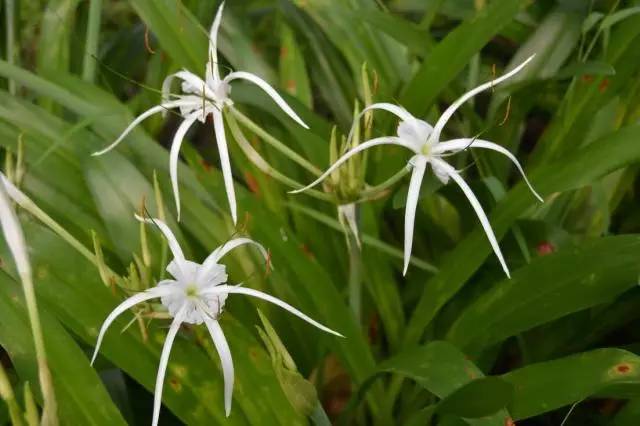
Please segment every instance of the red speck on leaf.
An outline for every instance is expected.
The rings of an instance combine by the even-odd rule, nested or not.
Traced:
[[[507,417],[505,420],[504,425],[507,426],[516,426],[516,423],[511,419],[513,418]]]
[[[556,249],[554,245],[548,241],[544,241],[544,242],[539,243],[537,247],[536,248],[538,255],[543,256],[553,253]]]
[[[286,88],[288,92],[295,92],[297,88],[296,81],[294,80],[287,80],[286,84]]]
[[[606,91],[609,86],[610,82],[610,80],[606,78],[602,80],[598,87],[598,90],[602,93]]]
[[[306,244],[301,244],[300,248],[305,255],[310,259],[314,259],[315,257],[311,250],[309,248]]]
[[[283,59],[287,57],[289,53],[288,48],[283,46],[280,50],[280,58]]]
[[[201,165],[205,172],[210,172],[212,167],[211,166],[207,161],[201,158],[199,161],[200,165]]]
[[[379,333],[379,318],[376,314],[372,315],[369,321],[368,334],[370,343],[375,343],[378,341]]]
[[[583,75],[581,78],[582,81],[586,83],[591,83],[593,80],[594,79],[592,75]]]
[[[245,171],[244,175],[245,181],[248,187],[252,193],[259,195],[260,191],[259,185],[256,179],[250,172],[246,171]]]
[[[616,371],[619,373],[623,374],[628,373],[631,369],[631,367],[627,364],[619,364],[618,366],[617,364]]]

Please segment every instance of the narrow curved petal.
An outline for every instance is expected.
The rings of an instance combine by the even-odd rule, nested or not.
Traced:
[[[184,305],[175,316],[169,329],[164,343],[159,363],[155,387],[154,394],[154,401],[152,425],[157,426],[160,412],[163,387],[165,375],[172,346],[183,320],[185,309]]]
[[[225,132],[222,112],[215,110],[212,113],[213,117],[215,136],[220,158],[221,168],[231,214],[234,225],[237,223],[237,209],[233,178]]]
[[[242,294],[258,298],[274,304],[282,308],[295,315],[314,326],[328,333],[330,333],[340,337],[344,337],[343,335],[321,324],[285,302],[277,298],[262,292],[252,289],[244,287],[224,285],[221,285],[205,291],[208,294],[214,294],[218,293],[225,294]]]
[[[230,349],[222,329],[217,321],[212,319],[207,315],[203,315],[205,322],[217,351],[220,358],[224,382],[224,399],[225,413],[227,417],[230,415],[232,400],[234,381],[234,367]]]
[[[501,77],[481,85],[471,90],[463,95],[445,110],[434,127],[434,131],[432,134],[432,141],[438,141],[443,128],[460,106],[473,97],[480,93],[497,85],[514,76],[524,69],[535,56],[534,54],[520,65]]]
[[[405,211],[404,234],[404,256],[403,275],[406,275],[411,256],[416,210],[421,186],[426,168],[427,161],[424,156],[416,156],[414,162],[413,169],[409,186]]]
[[[213,87],[214,83],[220,80],[217,50],[217,39],[225,3],[223,0],[218,9],[210,30],[209,39],[209,56],[206,71],[206,76],[207,84]]]
[[[177,220],[180,221],[181,211],[181,207],[179,191],[178,174],[179,153],[182,143],[187,132],[197,119],[198,115],[203,114],[200,110],[187,116],[177,129],[172,142],[170,151],[169,166],[170,177],[176,206],[177,216]]]
[[[509,151],[503,147],[495,143],[483,140],[465,138],[467,139],[460,139],[443,142],[440,143],[435,146],[432,151],[435,154],[446,152],[463,150],[467,148],[480,148],[492,150],[501,153],[510,159],[517,168],[529,188],[534,195],[540,202],[544,202],[544,200],[535,190],[528,179],[521,165],[515,156]]]
[[[509,271],[490,223],[482,207],[472,190],[469,186],[455,169],[444,161],[436,159],[431,160],[438,165],[437,166],[447,173],[458,185],[466,196],[477,215],[488,239],[506,275],[510,278],[510,274]]]
[[[112,144],[102,150],[93,153],[92,156],[97,156],[102,155],[110,151],[118,145],[136,126],[149,117],[159,112],[162,112],[177,107],[191,105],[193,102],[189,100],[175,100],[177,101],[165,102],[160,105],[155,106],[147,110],[134,119],[134,120]]]
[[[4,183],[0,185],[0,221],[5,240],[13,257],[19,274],[23,281],[31,276],[31,266],[29,260],[25,241],[21,226],[11,204],[9,195]]]
[[[120,315],[137,304],[155,298],[170,294],[174,290],[167,286],[163,286],[159,287],[155,287],[132,296],[127,299],[115,308],[108,316],[101,327],[94,352],[90,363],[93,364],[97,356],[103,339],[106,332],[115,319]]]
[[[230,240],[214,250],[209,257],[205,261],[205,263],[210,259],[217,262],[224,256],[229,252],[242,245],[249,244],[256,246],[265,259],[266,260],[268,256],[266,249],[259,243],[249,238],[242,237]]]
[[[265,248],[259,243],[251,239],[242,237],[244,238],[236,238],[229,241],[214,250],[204,261],[199,269],[198,278],[202,278],[208,274],[211,268],[218,264],[219,260],[229,252],[242,245],[249,244],[256,246],[266,261],[268,258],[268,254]]]
[[[351,128],[347,140],[347,145],[349,145],[352,138],[354,130],[357,124],[367,112],[374,110],[384,110],[390,112],[395,115],[403,121],[409,121],[417,119],[412,115],[404,108],[400,106],[389,103],[375,103],[370,105],[363,109],[354,121],[354,123]]]
[[[416,153],[414,146],[397,137],[390,137],[382,137],[373,139],[363,143],[352,149],[339,158],[335,163],[316,180],[303,188],[295,190],[289,191],[289,193],[294,194],[302,192],[315,186],[326,178],[350,158],[358,153],[370,148],[381,145],[398,145],[407,148]]]
[[[309,129],[309,126],[305,124],[303,120],[299,117],[274,88],[270,86],[267,82],[254,74],[241,71],[231,73],[225,77],[224,81],[229,82],[236,79],[244,79],[258,86],[268,94],[285,113],[304,128]]]
[[[179,263],[185,263],[185,258],[183,252],[175,236],[171,230],[162,220],[155,218],[144,218],[136,214],[135,217],[139,221],[157,226],[163,234],[173,255],[175,260]]]

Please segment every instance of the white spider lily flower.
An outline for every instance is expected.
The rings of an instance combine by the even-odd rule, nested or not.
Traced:
[[[261,299],[279,306],[323,331],[342,337],[342,335],[321,324],[283,301],[265,293],[238,285],[229,285],[225,265],[219,262],[228,252],[242,245],[255,245],[264,257],[268,258],[266,250],[258,243],[248,238],[235,238],[217,248],[200,264],[185,259],[183,252],[174,235],[167,225],[158,219],[146,219],[136,216],[138,220],[156,225],[163,234],[173,255],[173,259],[165,269],[175,278],[161,281],[154,287],[130,297],[114,309],[105,320],[100,330],[91,363],[94,363],[106,331],[117,317],[137,304],[158,297],[173,319],[162,350],[157,376],[154,395],[153,426],[157,425],[160,410],[162,390],[170,352],[177,333],[182,323],[198,325],[204,323],[209,331],[221,361],[224,384],[224,401],[226,417],[230,415],[234,377],[234,369],[230,350],[218,320],[223,310],[228,294],[241,294]]]
[[[443,159],[447,156],[471,148],[480,148],[496,151],[506,156],[514,163],[532,192],[542,202],[542,197],[533,189],[516,157],[503,147],[491,142],[474,138],[467,138],[444,141],[440,141],[441,132],[446,124],[460,106],[469,99],[483,91],[491,88],[517,74],[535,57],[531,57],[511,71],[500,77],[477,87],[466,93],[452,104],[441,116],[434,126],[413,116],[402,107],[387,103],[372,104],[363,110],[357,120],[368,111],[376,109],[385,110],[394,114],[401,120],[397,129],[397,136],[379,137],[363,143],[343,155],[322,175],[308,186],[291,192],[298,193],[317,185],[350,158],[360,152],[378,145],[397,145],[411,150],[414,155],[410,160],[408,165],[412,170],[405,213],[404,260],[403,274],[406,274],[411,254],[415,216],[420,189],[427,165],[430,165],[434,174],[445,185],[451,179],[460,187],[472,206],[506,275],[510,275],[496,238],[487,217],[478,200],[459,172]],[[353,136],[353,127],[348,140]]]
[[[178,185],[178,158],[181,145],[186,134],[192,125],[197,121],[204,123],[208,114],[212,115],[215,134],[225,186],[233,222],[237,223],[237,207],[230,161],[226,139],[222,112],[225,107],[234,105],[230,97],[231,88],[230,83],[235,80],[245,80],[256,85],[266,92],[284,112],[304,128],[309,128],[278,93],[265,81],[252,73],[241,71],[231,72],[222,79],[218,64],[217,41],[224,5],[224,1],[218,9],[210,31],[208,59],[204,79],[186,70],[180,71],[166,77],[162,86],[162,102],[139,115],[110,146],[92,155],[101,155],[113,149],[141,122],[154,114],[178,108],[184,120],[175,133],[170,150],[170,177],[175,200],[178,219],[180,219],[180,199]],[[182,95],[170,95],[170,89],[174,79],[181,80]]]

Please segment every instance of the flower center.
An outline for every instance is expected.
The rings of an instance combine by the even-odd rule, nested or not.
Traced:
[[[199,296],[198,293],[198,288],[196,284],[190,284],[186,287],[185,292],[186,296],[189,298],[196,298]]]
[[[431,143],[428,142],[422,145],[421,152],[425,157],[430,157],[431,155]]]

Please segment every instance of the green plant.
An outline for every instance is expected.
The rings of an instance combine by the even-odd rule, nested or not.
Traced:
[[[232,88],[233,105],[223,110],[231,168],[221,167],[211,122],[198,123],[186,134],[176,169],[170,170],[168,148],[182,116],[150,117],[114,150],[100,157],[90,155],[115,141],[136,115],[163,101],[162,79],[182,69],[201,71],[209,61],[208,30],[219,2],[188,0],[73,1],[75,0],[4,1],[0,71],[0,143],[4,149],[5,176],[25,194],[14,198],[29,249],[43,336],[61,424],[147,424],[168,315],[160,304],[148,303],[112,323],[93,369],[89,363],[102,322],[123,299],[165,280],[170,253],[164,240],[134,220],[134,214],[158,218],[174,231],[186,258],[199,261],[228,240],[247,234],[267,248],[272,269],[254,252],[240,249],[228,258],[228,272],[249,287],[277,296],[346,337],[327,336],[265,304],[231,297],[220,320],[235,362],[234,405],[228,419],[223,408],[224,382],[216,351],[203,326],[185,326],[177,335],[166,375],[162,419],[169,424],[487,424],[589,424],[636,425],[640,417],[640,356],[637,331],[640,312],[637,176],[640,153],[640,3],[636,0],[433,0],[269,0],[227,1],[218,44],[220,74],[243,68],[272,84],[310,130],[298,125],[258,88],[239,83]],[[404,210],[409,184],[406,152],[387,145],[351,158],[309,194],[287,194],[315,180],[345,152],[374,138],[396,134],[397,119],[363,110],[380,102],[401,105],[413,116],[432,124],[459,95],[514,68],[535,53],[535,59],[518,75],[462,106],[443,131],[447,139],[480,136],[515,154],[544,204],[537,203],[511,163],[481,150],[465,150],[446,160],[462,173],[484,209],[512,276],[507,279],[461,191],[426,173],[417,198],[412,255],[407,275],[403,277]],[[34,346],[21,284],[7,246],[0,249],[0,392],[0,424],[19,417],[24,424],[37,424],[43,402]],[[179,223],[173,202],[172,176],[176,176],[182,207]],[[229,214],[229,176],[238,206],[237,223]]]

